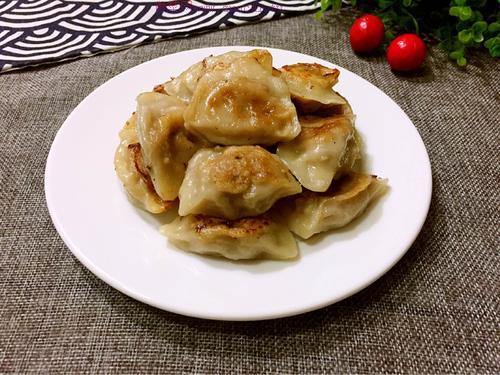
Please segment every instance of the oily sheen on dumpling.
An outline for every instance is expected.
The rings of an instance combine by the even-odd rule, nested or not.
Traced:
[[[151,180],[147,172],[144,167],[136,130],[136,113],[126,122],[124,127],[120,132],[120,143],[116,151],[114,160],[115,170],[131,200],[139,207],[152,213],[160,213],[171,207],[174,202],[162,200],[155,191]]]
[[[338,77],[340,73],[337,69],[328,68],[319,64],[296,63],[296,64],[283,66],[280,70],[281,76],[286,82],[290,90],[292,99],[297,107],[300,113],[306,114],[321,110],[328,109],[336,106],[342,109],[342,112],[347,112],[351,109],[347,104],[346,100],[331,88],[338,82]]]
[[[183,216],[191,214],[202,214],[230,219],[235,219],[250,216],[255,216],[265,212],[280,198],[301,192],[301,187],[280,159],[259,146],[232,146],[199,150],[189,162],[184,179],[179,192],[180,203],[179,208],[179,214]]]
[[[200,215],[190,215],[183,217],[179,217],[172,222],[161,227],[160,231],[175,245],[184,250],[200,254],[220,256],[234,260],[262,258],[277,259],[294,259],[298,254],[297,244],[293,235],[284,225],[275,222],[264,216],[259,216],[234,220],[230,220]]]
[[[265,69],[272,70],[272,56],[267,50],[257,49],[246,52],[232,51],[216,56],[210,56],[193,65],[176,77],[155,88],[155,91],[168,94],[175,97],[188,105],[192,97],[199,80],[206,72],[227,67],[234,60],[243,56],[252,58],[259,62]]]
[[[312,117],[301,118],[302,130],[298,137],[289,142],[279,144],[276,153],[285,163],[294,175],[304,187],[312,191],[321,192],[326,191],[331,184],[334,177],[341,171],[352,169],[360,156],[360,152],[354,128],[354,117],[341,115],[326,118]]]
[[[261,64],[257,59],[247,56],[243,56],[235,59],[229,64],[205,73],[198,82],[191,101],[184,114],[185,125],[188,130],[204,137],[214,143],[226,145],[242,145],[255,144],[270,145],[278,142],[292,140],[301,131],[295,107],[290,98],[290,92],[285,82],[281,78],[273,76],[272,67]]]
[[[325,193],[317,193],[306,191],[299,195],[288,198],[279,203],[276,209],[284,220],[291,231],[301,237],[306,239],[317,233],[344,226],[362,214],[371,201],[385,192],[387,185],[386,181],[375,176],[351,172],[344,176],[338,181]]]
[[[210,145],[206,141],[189,133],[184,127],[183,113],[185,108],[184,104],[174,97],[154,92],[148,92],[140,95],[137,99],[137,131],[142,150],[142,154],[156,191],[163,200],[172,200],[176,198],[183,179],[187,163],[191,157],[200,147]]]

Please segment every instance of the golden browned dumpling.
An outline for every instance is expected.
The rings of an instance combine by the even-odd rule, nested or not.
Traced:
[[[161,227],[161,232],[167,236],[170,242],[182,249],[195,253],[220,256],[234,260],[253,259],[257,258],[286,259],[295,258],[298,254],[297,244],[293,235],[284,225],[279,224],[264,216],[260,216],[235,220],[230,220],[199,215],[190,215],[183,217],[179,217],[172,222]]]
[[[143,164],[140,146],[136,132],[136,113],[128,121],[120,133],[120,144],[116,151],[114,160],[115,170],[131,200],[139,207],[152,213],[161,213],[172,206],[174,202],[162,200],[155,191],[150,177],[146,169]]]
[[[285,163],[294,175],[304,187],[312,191],[321,192],[326,191],[331,184],[334,177],[341,172],[352,169],[361,155],[355,134],[354,117],[342,115],[325,118],[311,117],[301,118],[302,130],[298,137],[289,142],[279,144],[276,153]]]
[[[199,150],[189,162],[185,177],[179,192],[180,203],[179,214],[183,216],[191,214],[202,214],[232,219],[250,216],[255,216],[265,212],[280,198],[301,192],[301,187],[278,157],[270,153],[259,146],[231,146]]]
[[[347,100],[333,89],[339,78],[340,71],[317,64],[301,63],[274,68],[272,55],[266,50],[257,49],[244,52],[234,51],[205,58],[149,92],[140,94],[137,99],[137,110],[120,133],[121,142],[115,154],[115,169],[131,200],[140,207],[152,213],[161,213],[178,204],[175,220],[161,227],[161,232],[177,247],[194,253],[219,256],[234,260],[263,258],[290,259],[298,256],[296,236],[306,239],[317,233],[344,226],[363,213],[367,206],[387,189],[386,180],[358,172],[361,168],[361,140],[355,128],[355,116]]]
[[[217,56],[210,56],[199,62],[193,65],[176,77],[155,88],[155,91],[168,94],[175,97],[188,105],[191,100],[194,91],[202,75],[211,70],[224,68],[228,66],[231,62],[240,57],[245,56],[252,58],[259,62],[265,69],[272,70],[272,55],[266,50],[257,49],[252,51],[244,52],[233,51]]]
[[[230,64],[221,66],[205,73],[200,79],[193,94],[192,100],[188,106],[184,115],[185,125],[188,130],[204,137],[214,143],[226,145],[236,145],[259,144],[268,145],[293,139],[301,131],[295,107],[291,101],[289,89],[286,84],[281,78],[273,76],[272,67],[263,65],[255,57],[243,56],[233,60]]]
[[[290,90],[292,98],[300,113],[307,114],[337,106],[343,108],[341,112],[346,112],[351,111],[346,100],[331,88],[338,82],[338,77],[340,73],[337,69],[328,68],[318,64],[297,63],[297,64],[283,66],[280,70],[281,76],[286,82]]]
[[[140,94],[137,100],[137,132],[141,146],[143,159],[157,193],[164,200],[172,200],[176,198],[183,179],[187,163],[193,154],[200,148],[204,146],[209,146],[208,142],[194,135],[188,133],[184,126],[183,114],[185,107],[182,102],[171,96],[153,92]]]
[[[306,239],[317,233],[344,226],[360,215],[372,200],[383,193],[387,187],[386,181],[371,175],[351,173],[344,176],[338,181],[326,193],[317,193],[306,191],[299,195],[285,199],[279,202],[276,209],[290,230],[299,236]]]

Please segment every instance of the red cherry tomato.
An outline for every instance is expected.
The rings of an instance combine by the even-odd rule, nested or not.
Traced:
[[[378,48],[382,44],[384,37],[384,25],[380,18],[374,15],[368,14],[356,19],[350,29],[350,41],[352,49],[357,53],[366,53],[371,52]]]
[[[404,34],[394,39],[390,44],[387,50],[387,59],[392,69],[396,71],[406,72],[418,69],[424,61],[426,57],[426,46],[422,39],[415,34]]]

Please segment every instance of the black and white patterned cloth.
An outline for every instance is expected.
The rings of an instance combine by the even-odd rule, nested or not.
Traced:
[[[176,36],[185,36],[210,30],[278,18],[295,13],[317,9],[316,0],[208,0],[204,1],[190,0],[0,0],[0,72],[15,69],[126,48],[138,44]]]

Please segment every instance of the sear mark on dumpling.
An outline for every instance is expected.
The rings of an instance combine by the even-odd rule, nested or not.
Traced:
[[[174,202],[162,200],[155,191],[147,170],[143,163],[135,127],[136,125],[136,114],[134,113],[120,132],[120,137],[121,141],[116,151],[114,160],[115,170],[123,185],[128,195],[136,206],[152,213],[161,213],[173,206]]]
[[[154,86],[153,91],[154,92],[161,94],[165,94],[168,95],[163,84],[159,84],[159,85]]]
[[[259,146],[232,146],[199,150],[189,162],[185,177],[179,192],[180,203],[179,210],[179,215],[202,214],[230,219],[234,219],[249,216],[255,216],[265,212],[280,198],[301,192],[301,187],[280,159]]]
[[[160,231],[168,237],[169,241],[181,249],[200,254],[220,256],[234,260],[254,259],[258,258],[279,259],[294,259],[298,254],[297,244],[293,235],[284,225],[275,222],[267,216],[260,216],[230,220],[202,215],[190,215],[183,217],[179,217],[172,222],[161,227]]]
[[[188,106],[184,115],[185,125],[188,130],[204,137],[214,143],[226,145],[238,145],[257,144],[268,145],[281,141],[291,140],[300,133],[300,128],[295,107],[291,101],[289,89],[284,81],[272,74],[272,66],[266,67],[253,57],[243,56],[233,60],[231,63],[206,72],[200,79],[193,94],[192,100]]]
[[[286,82],[290,90],[292,99],[299,112],[303,114],[308,114],[321,110],[330,109],[335,107],[342,108],[342,112],[346,112],[348,105],[346,100],[331,88],[337,83],[340,72],[336,69],[328,68],[319,64],[296,63],[296,64],[283,66],[280,70],[281,76]]]
[[[243,56],[249,57],[255,60],[265,69],[272,71],[272,56],[268,51],[257,49],[246,52],[231,51],[217,56],[210,56],[193,65],[176,77],[162,84],[155,87],[153,91],[173,96],[180,100],[187,106],[191,100],[196,87],[201,77],[207,72],[219,69],[223,69],[231,64],[232,61]]]
[[[284,221],[292,232],[305,239],[315,234],[344,226],[363,213],[368,204],[387,190],[387,181],[372,175],[351,172],[337,180],[326,192],[318,193],[306,191],[299,195],[283,199],[273,209]]]
[[[284,162],[299,181],[305,188],[318,192],[326,191],[331,184],[335,176],[353,168],[360,157],[360,150],[354,126],[354,117],[341,115],[327,118],[311,117],[301,118],[302,130],[298,137],[289,142],[279,144],[276,153]]]
[[[201,147],[208,147],[210,143],[188,132],[184,126],[183,114],[185,107],[181,101],[171,96],[152,92],[140,94],[137,100],[137,131],[141,147],[144,163],[151,177],[155,190],[163,200],[173,200],[178,196],[178,192],[183,179],[187,163],[193,154]]]
[[[128,148],[134,160],[134,165],[141,178],[151,193],[156,196],[160,204],[166,209],[171,208],[174,204],[175,200],[162,200],[156,192],[148,170],[144,164],[142,155],[141,150],[141,146],[138,142],[133,144],[129,144]]]

